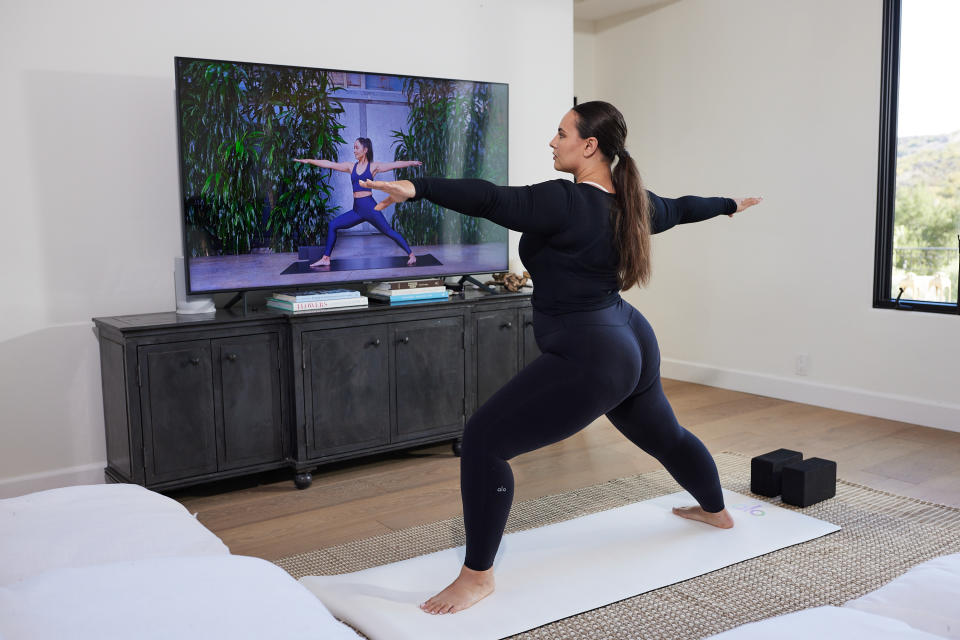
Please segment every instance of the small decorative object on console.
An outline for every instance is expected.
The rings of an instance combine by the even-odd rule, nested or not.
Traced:
[[[500,272],[492,274],[493,279],[484,283],[486,285],[494,284],[502,286],[511,292],[518,292],[522,287],[526,286],[530,276],[529,272],[524,271],[522,276],[514,273],[506,272]]]

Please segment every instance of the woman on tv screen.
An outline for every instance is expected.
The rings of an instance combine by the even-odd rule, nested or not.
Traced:
[[[724,214],[730,216],[760,202],[760,198],[685,197],[665,199],[645,189],[635,163],[625,147],[627,130],[622,114],[610,103],[595,101],[578,105],[564,115],[551,144],[555,170],[573,174],[574,181],[560,179],[524,187],[503,187],[478,179],[417,178],[392,182],[364,181],[360,186],[389,194],[377,207],[412,199],[425,199],[466,215],[483,217],[521,233],[519,255],[536,284],[532,300],[535,339],[542,353],[477,409],[464,428],[461,449],[461,491],[466,539],[466,558],[456,581],[419,607],[431,614],[457,613],[471,606],[494,591],[494,563],[514,497],[514,479],[509,460],[519,455],[568,438],[604,414],[625,437],[657,459],[698,504],[673,508],[673,514],[727,530],[735,524],[725,506],[716,464],[703,443],[679,424],[661,386],[659,349],[654,332],[642,314],[620,296],[620,291],[648,282],[650,275],[650,236],[680,224],[698,222]]]
[[[353,149],[356,162],[333,162],[328,160],[299,158],[294,161],[343,172],[350,174],[354,195],[353,209],[336,217],[329,225],[324,253],[320,259],[309,266],[314,267],[330,265],[330,257],[337,238],[337,231],[355,226],[363,222],[368,222],[399,245],[408,255],[407,267],[416,265],[416,256],[404,238],[388,224],[380,210],[374,208],[376,204],[371,191],[363,189],[359,184],[360,180],[372,180],[377,174],[391,171],[395,169],[423,165],[420,161],[373,162],[374,154],[371,139],[362,137],[356,139]]]

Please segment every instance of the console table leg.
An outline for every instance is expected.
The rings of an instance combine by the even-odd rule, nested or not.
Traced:
[[[462,438],[458,438],[452,442],[452,449],[455,456],[460,457],[461,453]]]
[[[294,479],[295,485],[298,489],[302,490],[308,488],[312,483],[312,475],[310,471],[304,471],[296,474]]]

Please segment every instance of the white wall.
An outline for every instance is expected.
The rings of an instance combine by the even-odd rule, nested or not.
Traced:
[[[595,33],[595,85],[597,96],[619,105],[630,127],[627,145],[650,189],[664,196],[698,195],[765,196],[765,203],[732,220],[725,217],[675,229],[654,239],[654,279],[648,290],[633,290],[625,296],[649,317],[660,339],[666,376],[959,431],[960,317],[872,309],[878,154],[882,0],[683,0],[647,15]],[[809,354],[809,376],[795,375],[796,355]]]
[[[0,161],[4,216],[3,249],[0,253],[0,280],[4,293],[0,318],[0,497],[75,482],[100,482],[105,458],[98,352],[91,317],[170,310],[174,307],[173,258],[181,254],[173,66],[175,55],[504,82],[510,83],[510,181],[516,185],[554,178],[547,144],[572,98],[573,20],[571,3],[552,0],[478,0],[453,4],[444,0],[372,0],[356,5],[340,0],[280,0],[271,3],[230,0],[131,2],[125,0],[51,1],[12,0],[0,3],[0,83],[5,89],[0,105],[0,121],[7,123]],[[517,235],[511,234],[511,255],[516,256]]]
[[[574,20],[574,66],[573,71],[574,93],[580,103],[596,99],[596,44],[595,25],[594,21]]]

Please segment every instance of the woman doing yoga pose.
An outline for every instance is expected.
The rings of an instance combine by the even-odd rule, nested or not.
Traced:
[[[330,266],[330,258],[339,230],[352,227],[363,222],[369,222],[379,231],[394,240],[408,255],[407,267],[416,265],[416,257],[404,238],[389,225],[380,211],[383,207],[374,208],[376,204],[371,192],[360,187],[359,182],[364,179],[372,179],[379,173],[387,172],[395,169],[422,165],[421,161],[374,162],[372,144],[368,138],[360,137],[355,141],[353,151],[356,161],[355,163],[299,158],[294,161],[344,172],[350,174],[354,195],[353,209],[336,217],[329,225],[326,244],[323,256],[309,266]]]
[[[679,424],[662,388],[659,374],[660,356],[655,336],[647,320],[620,296],[620,291],[647,282],[650,276],[650,234],[724,214],[730,216],[760,202],[761,198],[662,198],[644,188],[635,164],[625,148],[627,129],[620,111],[606,102],[586,102],[565,114],[551,143],[555,169],[573,174],[574,182],[560,179],[524,187],[500,187],[484,181],[428,178],[391,182],[364,181],[363,188],[383,190],[389,195],[378,207],[420,197],[467,215],[483,217],[521,233],[519,255],[535,283],[532,301],[535,339],[542,353],[477,409],[464,428],[461,450],[461,492],[467,552],[459,578],[420,607],[428,613],[455,613],[471,606],[494,591],[493,565],[513,499],[514,478],[508,461],[516,456],[565,439],[603,415],[632,442],[658,460],[699,505],[673,508],[674,514],[724,529],[734,525],[725,507],[716,465],[702,442]]]

